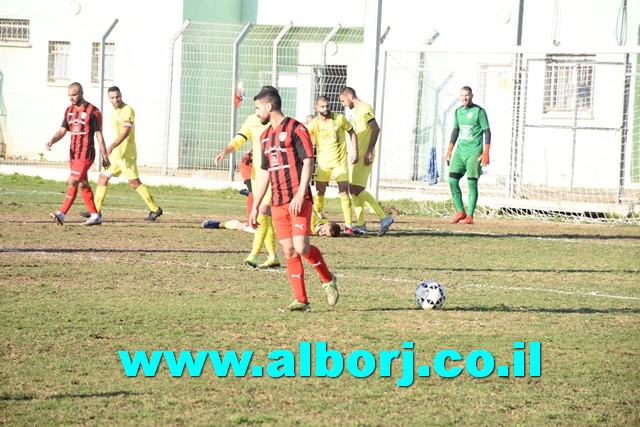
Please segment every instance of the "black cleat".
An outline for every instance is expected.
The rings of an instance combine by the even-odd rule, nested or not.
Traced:
[[[144,219],[147,221],[154,221],[158,218],[163,214],[163,212],[162,208],[159,207],[157,211],[150,211],[148,216]]]

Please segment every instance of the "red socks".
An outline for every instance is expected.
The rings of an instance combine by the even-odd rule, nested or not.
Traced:
[[[288,274],[290,283],[296,299],[298,301],[306,304],[308,301],[304,279],[304,270],[301,258],[299,256],[295,256],[286,260]]]
[[[327,283],[332,280],[332,276],[325,262],[322,254],[318,248],[312,245],[311,245],[308,253],[303,257],[309,261],[311,265],[320,277],[323,283]]]

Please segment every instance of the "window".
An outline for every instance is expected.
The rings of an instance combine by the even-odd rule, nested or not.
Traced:
[[[104,60],[104,77],[105,81],[113,82],[115,79],[115,43],[105,43]],[[100,80],[101,52],[101,43],[95,41],[92,45],[92,64],[91,83],[99,83]]]
[[[60,41],[49,41],[48,66],[48,82],[53,83],[62,83],[66,84],[69,83],[69,66],[70,42]]]
[[[25,45],[30,42],[30,21],[26,19],[12,19],[0,18],[0,43]]]
[[[328,65],[321,68],[317,68],[315,72],[315,91],[316,97],[322,95],[329,97],[331,111],[341,112],[343,108],[339,100],[340,90],[346,86],[347,78],[347,66],[343,65]],[[313,100],[312,112],[315,108],[315,97]]]
[[[595,69],[594,56],[580,56],[569,55],[548,57],[546,65],[544,94],[543,113],[577,113],[581,116],[591,116],[593,107],[593,93]]]

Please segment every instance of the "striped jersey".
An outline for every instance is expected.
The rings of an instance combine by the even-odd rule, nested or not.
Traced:
[[[95,132],[102,130],[102,115],[98,108],[86,101],[81,106],[71,105],[66,109],[64,118],[61,126],[69,131],[71,135],[70,150],[70,160],[81,159],[95,159],[95,147],[94,140]]]
[[[290,202],[296,194],[299,188],[304,159],[313,158],[313,149],[311,139],[307,129],[302,123],[286,116],[283,121],[275,129],[270,125],[261,136],[261,168],[269,171],[270,180],[273,196],[272,206],[279,206]],[[310,184],[305,191],[305,198],[312,200]]]

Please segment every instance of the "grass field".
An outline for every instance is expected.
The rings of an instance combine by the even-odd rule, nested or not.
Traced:
[[[313,238],[338,280],[342,298],[335,308],[328,307],[315,272],[305,263],[312,312],[290,313],[283,310],[293,298],[284,268],[259,272],[241,264],[253,240],[249,233],[201,229],[203,218],[243,218],[245,199],[235,191],[204,191],[167,187],[151,188],[166,213],[155,224],[142,221],[147,212],[137,194],[121,183],[111,187],[104,210],[105,223],[98,227],[80,227],[79,211],[84,210],[79,197],[63,227],[53,224],[47,215],[61,205],[66,184],[16,175],[0,175],[0,382],[0,423],[8,425],[333,425],[337,426],[444,425],[535,425],[616,426],[640,424],[640,227],[478,218],[473,226],[450,225],[446,219],[399,214],[387,237]],[[431,365],[439,350],[454,349],[464,357],[478,348],[493,354],[497,365],[512,366],[515,341],[542,343],[540,377],[498,377],[495,371],[485,378],[476,378],[464,371],[455,378],[420,377],[409,387],[397,386],[402,373],[402,358],[395,363],[390,377],[381,377],[378,366],[370,377],[357,378],[347,372],[335,378],[301,377],[216,377],[210,364],[199,377],[173,377],[165,365],[152,377],[126,377],[117,351],[189,350],[254,351],[253,364],[267,364],[270,351],[283,349],[298,355],[301,342],[323,342],[346,357],[360,348],[377,356],[381,351],[402,350],[403,342],[414,342],[415,365]],[[448,298],[442,311],[417,310],[412,297],[419,281],[434,278],[445,285]],[[407,200],[386,203],[399,213],[409,210]],[[333,218],[340,219],[338,204],[326,202]],[[464,361],[449,361],[447,367],[465,367]],[[372,216],[369,228],[378,228]]]

